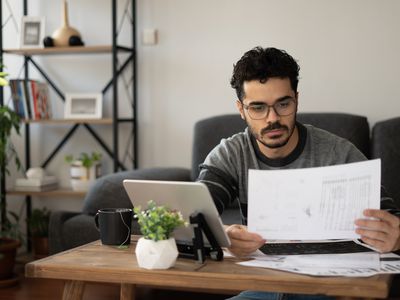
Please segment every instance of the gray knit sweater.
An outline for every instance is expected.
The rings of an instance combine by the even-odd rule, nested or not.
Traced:
[[[293,169],[326,166],[342,164],[366,160],[367,158],[351,143],[347,140],[330,133],[324,130],[308,125],[304,125],[296,123],[299,133],[299,141],[297,146],[287,157],[280,159],[270,159],[261,153],[259,149],[256,141],[247,127],[245,131],[234,135],[230,138],[221,140],[220,144],[213,149],[206,158],[204,164],[200,166],[201,171],[198,180],[206,184],[208,187],[218,209],[221,214],[225,207],[230,206],[236,201],[239,201],[241,210],[243,223],[247,224],[247,203],[248,169],[272,170],[277,169]],[[392,199],[382,195],[381,206],[396,214],[400,212],[395,206]]]

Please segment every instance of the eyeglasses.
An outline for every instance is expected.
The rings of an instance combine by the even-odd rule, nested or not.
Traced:
[[[242,103],[243,108],[247,110],[250,118],[254,120],[258,120],[266,118],[269,114],[271,108],[273,108],[275,112],[278,116],[286,116],[290,115],[294,113],[296,109],[296,102],[294,98],[289,98],[280,100],[272,105],[268,105],[263,103],[259,104],[253,104],[247,105]]]

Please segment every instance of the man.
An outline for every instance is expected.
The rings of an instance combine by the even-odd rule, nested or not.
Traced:
[[[225,227],[232,244],[230,250],[235,256],[245,256],[251,254],[267,241],[257,234],[247,231],[247,195],[248,169],[291,169],[335,165],[366,160],[365,156],[350,142],[328,132],[309,125],[300,124],[296,120],[299,96],[297,89],[300,68],[295,60],[283,50],[257,47],[244,54],[234,67],[231,85],[236,91],[237,97],[236,106],[241,116],[246,122],[248,126],[245,131],[224,140],[210,152],[201,168],[198,180],[207,184],[220,214],[227,205],[238,199],[242,215],[243,225],[237,224]],[[370,219],[355,220],[356,231],[364,242],[384,252],[394,251],[400,249],[400,212],[391,198],[382,197],[381,202],[382,210],[367,209],[363,214]],[[245,292],[233,299],[270,299],[276,297],[277,293]],[[268,202],[268,194],[264,200]]]

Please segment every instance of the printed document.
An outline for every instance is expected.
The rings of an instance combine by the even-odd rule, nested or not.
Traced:
[[[237,263],[244,266],[268,268],[296,273],[317,276],[335,276],[358,277],[367,277],[379,274],[396,274],[400,273],[400,256],[396,254],[392,253],[379,254],[374,252],[362,253],[338,254],[302,255],[277,256],[269,255],[265,255],[260,252],[252,256],[255,259]]]
[[[359,218],[364,218],[363,210],[369,208],[380,209],[380,179],[381,173],[380,168],[381,164],[380,159],[326,167],[285,170],[249,170],[248,203],[248,230],[259,234],[268,241],[275,240],[311,240],[334,239],[355,239],[360,238],[355,232],[354,221]]]

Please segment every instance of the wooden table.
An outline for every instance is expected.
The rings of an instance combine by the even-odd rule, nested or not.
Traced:
[[[238,260],[234,258],[227,258],[220,262],[208,260],[203,266],[189,259],[179,259],[173,268],[166,270],[148,270],[139,268],[134,253],[137,238],[133,237],[133,241],[128,249],[118,249],[114,247],[101,245],[100,240],[39,260],[26,264],[26,277],[60,279],[67,280],[64,288],[63,299],[81,299],[83,294],[85,282],[108,282],[120,284],[120,300],[135,299],[135,285],[140,285],[169,288],[205,289],[210,292],[224,291],[239,292],[245,290],[254,290],[293,293],[314,294],[322,294],[336,296],[374,298],[387,298],[391,280],[391,275],[377,275],[365,278],[327,277],[313,277],[268,269],[247,267],[235,264]]]

